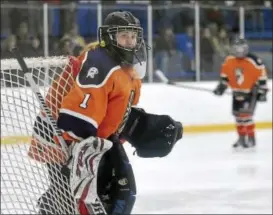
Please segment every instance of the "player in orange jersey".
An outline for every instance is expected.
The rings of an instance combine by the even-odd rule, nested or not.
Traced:
[[[125,151],[121,143],[121,139],[126,140],[135,147],[139,157],[163,157],[169,154],[177,141],[182,138],[182,124],[165,115],[150,114],[141,109],[132,106],[137,104],[140,98],[141,80],[146,74],[146,47],[143,37],[143,31],[138,19],[129,12],[112,12],[106,18],[103,26],[99,27],[98,32],[99,42],[94,48],[85,50],[79,57],[70,59],[71,67],[62,74],[63,79],[57,80],[49,91],[46,100],[54,115],[57,119],[57,125],[63,131],[63,135],[70,147],[71,157],[69,164],[61,164],[62,156],[57,153],[52,163],[48,160],[47,149],[32,153],[30,149],[29,155],[33,158],[48,163],[51,174],[50,178],[51,182],[50,188],[39,200],[40,214],[61,214],[64,210],[65,204],[76,205],[75,211],[70,213],[87,214],[130,214],[135,201],[136,189],[133,172]],[[45,133],[50,133],[50,127],[42,116],[38,116],[33,130],[40,138]],[[64,79],[73,83],[67,88],[56,93],[55,90],[59,88]],[[56,165],[60,165],[62,174],[55,172]],[[65,185],[60,188],[60,181],[68,181]],[[53,134],[47,134],[53,139]]]
[[[246,40],[238,38],[232,43],[232,55],[226,57],[221,69],[220,78],[220,82],[214,92],[217,95],[222,95],[229,86],[232,90],[233,94],[232,103],[232,112],[235,117],[237,130],[239,137],[238,141],[232,147],[237,147],[241,146],[245,148],[256,146],[255,133],[255,124],[253,120],[253,116],[257,101],[264,102],[266,101],[267,87],[267,76],[265,66],[261,59],[250,53],[249,52],[249,48]]]

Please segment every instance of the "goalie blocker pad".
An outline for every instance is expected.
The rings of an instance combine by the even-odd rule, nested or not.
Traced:
[[[168,115],[159,115],[146,113],[143,109],[136,108],[132,108],[130,113],[129,118],[124,129],[121,134],[120,137],[126,140],[134,146],[139,157],[149,158],[158,157],[163,157],[169,154],[177,141],[182,138],[183,128],[181,123],[174,120]]]

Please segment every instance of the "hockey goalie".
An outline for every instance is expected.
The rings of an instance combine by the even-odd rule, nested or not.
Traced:
[[[109,13],[102,26],[98,28],[98,42],[89,45],[77,58],[71,57],[67,67],[51,86],[46,97],[46,103],[57,122],[57,126],[62,130],[63,136],[69,148],[69,159],[66,159],[61,148],[51,147],[59,144],[54,135],[53,129],[47,121],[43,112],[37,116],[28,155],[36,161],[46,163],[50,179],[50,185],[48,189],[38,200],[39,214],[61,214],[65,211],[70,214],[130,214],[133,208],[136,196],[136,186],[133,171],[122,144],[126,140],[136,149],[137,156],[145,158],[163,157],[169,154],[178,140],[182,138],[182,124],[174,120],[169,115],[159,115],[146,113],[143,109],[135,107],[140,97],[141,79],[145,76],[147,56],[146,51],[147,47],[143,39],[143,29],[140,25],[139,20],[128,11]],[[67,204],[73,206],[70,210],[62,208]]]

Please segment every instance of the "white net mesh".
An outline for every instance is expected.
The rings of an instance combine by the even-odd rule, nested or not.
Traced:
[[[32,159],[28,156],[33,128],[37,116],[40,112],[39,104],[36,99],[23,75],[18,63],[15,59],[1,60],[1,214],[37,214],[42,212],[45,214],[72,214],[74,210],[73,200],[71,197],[66,178],[60,173],[66,169],[62,169],[56,164],[42,163]],[[69,59],[64,57],[51,57],[49,58],[26,58],[26,63],[31,71],[35,81],[39,86],[40,91],[45,98],[55,117],[58,115],[58,111],[62,98],[70,89],[73,83],[73,77],[69,71],[71,67]],[[43,133],[53,142],[52,135],[46,131],[45,126],[39,125],[40,132]]]

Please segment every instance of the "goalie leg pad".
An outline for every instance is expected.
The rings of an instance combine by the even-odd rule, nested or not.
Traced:
[[[131,214],[135,202],[136,196],[136,186],[135,179],[132,167],[125,151],[117,135],[113,135],[109,138],[113,143],[113,147],[107,153],[109,156],[109,162],[113,165],[114,169],[114,174],[112,192],[112,201],[111,206],[109,210],[109,214]]]
[[[72,151],[72,159],[70,165],[71,170],[70,179],[70,184],[71,190],[74,196],[78,211],[81,214],[106,214],[104,207],[98,195],[97,188],[97,181],[98,171],[99,165],[103,155],[112,147],[112,142],[108,140],[103,139],[94,137],[90,137],[85,140],[81,142],[74,145]]]

